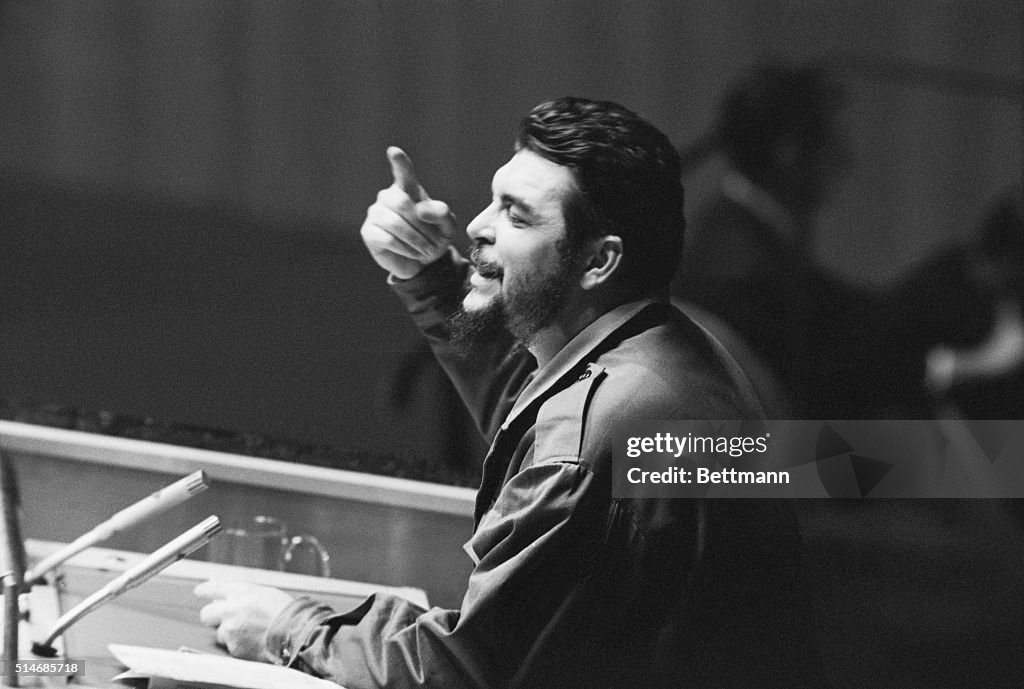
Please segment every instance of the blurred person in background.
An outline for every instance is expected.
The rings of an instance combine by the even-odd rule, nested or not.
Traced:
[[[909,355],[925,359],[925,382],[939,415],[979,419],[1024,419],[1024,268],[1024,215],[1020,191],[1008,191],[992,200],[974,237],[969,241],[940,247],[918,262],[890,293],[888,311],[901,329],[898,335]]]
[[[817,263],[812,255],[816,215],[849,166],[850,157],[840,118],[845,96],[841,87],[824,69],[773,64],[757,66],[732,84],[719,104],[714,129],[697,150],[695,163],[718,154],[725,165],[713,196],[697,210],[690,223],[682,264],[673,284],[673,294],[700,322],[699,310],[723,321],[752,352],[751,363],[740,360],[750,370],[766,367],[788,398],[768,413],[813,419],[872,418],[890,415],[901,401],[892,397],[893,389],[919,390],[923,364],[900,368],[905,381],[898,384],[884,362],[894,354],[885,348],[889,337],[879,316],[883,302],[880,295],[845,281]]]

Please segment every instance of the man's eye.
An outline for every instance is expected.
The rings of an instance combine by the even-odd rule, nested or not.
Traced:
[[[505,211],[508,219],[510,223],[516,226],[523,226],[528,224],[526,219],[518,214],[510,207],[506,207]]]

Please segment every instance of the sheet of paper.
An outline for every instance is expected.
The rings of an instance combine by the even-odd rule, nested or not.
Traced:
[[[164,678],[191,684],[214,685],[244,689],[339,689],[340,685],[288,668],[222,656],[127,645],[109,644],[109,651],[134,674],[157,678]]]

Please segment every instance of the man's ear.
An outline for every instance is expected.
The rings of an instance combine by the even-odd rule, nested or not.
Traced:
[[[613,235],[606,235],[591,242],[591,248],[590,257],[585,266],[580,282],[581,287],[586,290],[593,289],[599,285],[606,284],[620,267],[623,254],[623,243],[620,237]]]

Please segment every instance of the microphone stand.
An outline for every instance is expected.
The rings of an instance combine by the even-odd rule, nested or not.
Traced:
[[[4,640],[3,648],[4,682],[6,686],[17,687],[19,683],[16,665],[19,654],[19,627],[21,618],[20,597],[25,587],[26,556],[20,527],[19,510],[20,502],[14,470],[7,456],[0,452],[0,501],[2,505],[4,540],[4,552],[10,569],[3,574],[4,616],[3,624]]]
[[[6,570],[0,573],[4,598],[3,647],[1,661],[4,686],[19,687],[17,667],[20,652],[19,635],[20,621],[26,617],[21,608],[21,597],[30,590],[33,583],[41,581],[44,574],[79,552],[176,505],[206,489],[208,482],[204,471],[197,471],[122,510],[29,570],[20,525],[20,497],[14,469],[8,457],[0,451],[0,523],[4,533],[3,554],[6,558]],[[72,623],[103,603],[140,584],[169,565],[205,544],[221,530],[217,517],[210,517],[163,547],[64,615],[44,642],[33,644],[32,653],[51,658],[58,653],[51,644]]]
[[[166,568],[206,544],[221,531],[221,525],[217,516],[210,516],[163,546],[89,596],[58,619],[43,641],[32,643],[32,653],[38,656],[50,658],[57,656],[57,650],[52,646],[53,642],[73,624],[104,603],[140,585]]]

